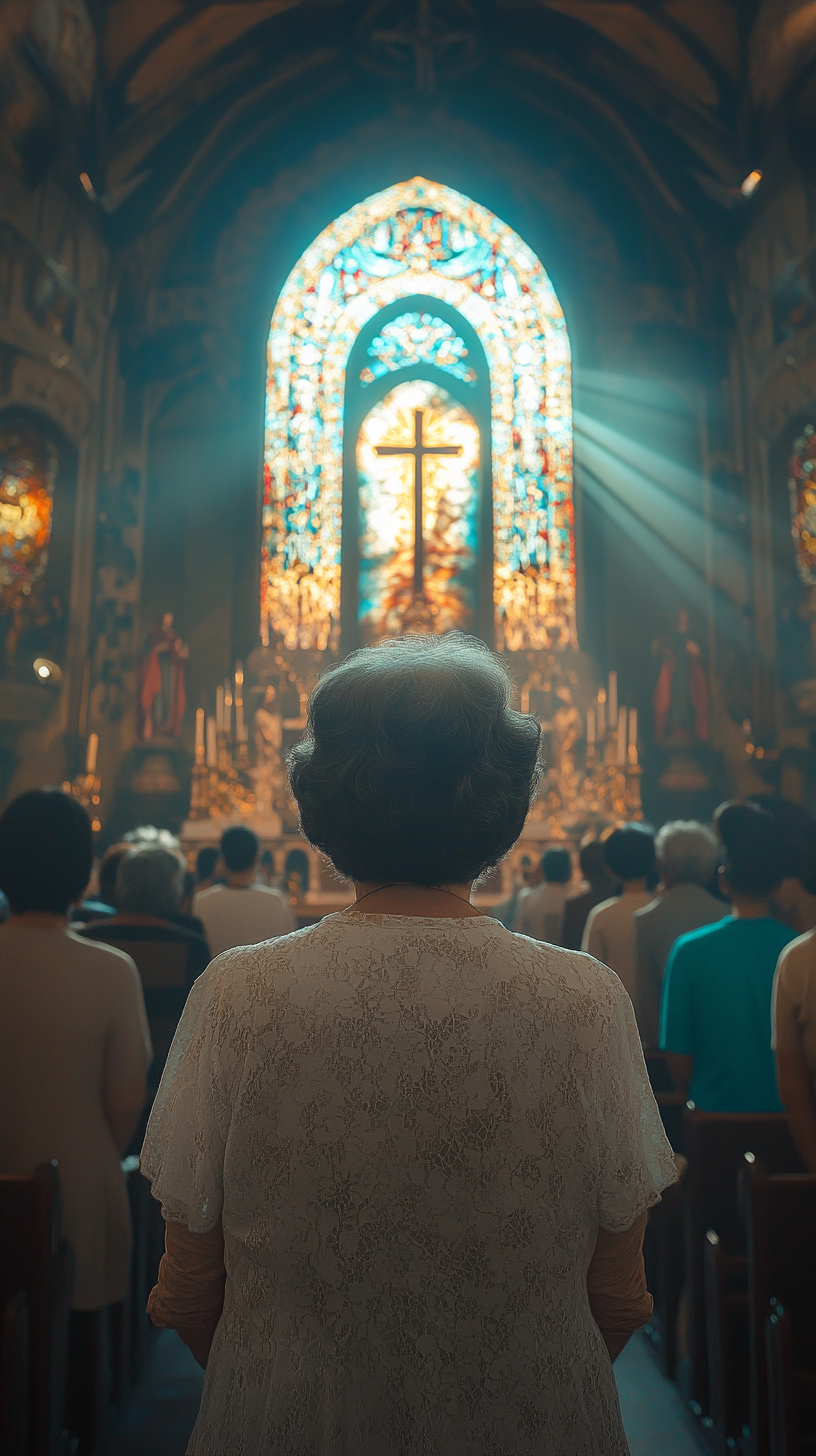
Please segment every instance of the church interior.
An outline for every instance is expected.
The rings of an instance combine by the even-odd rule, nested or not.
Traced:
[[[153,825],[190,865],[232,825],[255,832],[269,882],[282,885],[301,928],[348,904],[352,890],[304,834],[287,784],[286,755],[304,736],[309,695],[323,674],[358,649],[405,634],[470,633],[503,657],[521,710],[541,723],[544,777],[517,844],[477,885],[473,902],[487,913],[534,880],[541,854],[566,847],[577,883],[580,846],[621,826],[709,821],[722,801],[785,801],[803,822],[816,812],[816,4],[799,0],[5,0],[0,18],[0,804],[46,784],[60,787],[89,814],[96,860],[139,826]],[[734,1249],[684,1270],[682,1206],[666,1197],[645,1245],[656,1315],[615,1366],[631,1452],[784,1454],[813,1449],[813,1319],[805,1339],[809,1413],[798,1434],[770,1429],[753,1324],[752,1379],[727,1344],[754,1294],[734,1295],[748,1253],[743,1226],[723,1193]],[[173,1333],[151,1334],[134,1301],[125,1368],[114,1361],[92,1440],[71,1448],[32,1424],[8,1452],[182,1455],[194,1420],[202,1375]],[[682,1092],[658,1070],[652,1080],[672,1148],[693,1163]],[[720,1389],[712,1394],[701,1300],[721,1280]],[[144,1269],[156,1241],[132,1155],[126,1161]],[[4,1380],[19,1354],[3,1335]]]

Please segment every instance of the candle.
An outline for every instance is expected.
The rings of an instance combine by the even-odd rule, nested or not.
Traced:
[[[218,760],[217,749],[217,738],[216,719],[211,716],[206,719],[206,762],[208,767],[216,769]]]
[[[95,733],[91,733],[88,739],[86,754],[86,762],[85,766],[87,774],[95,775],[97,761],[98,741],[98,735]]]
[[[231,732],[231,712],[233,700],[231,690],[227,686],[224,696],[224,727],[223,731],[229,735]]]
[[[236,662],[234,678],[235,682],[235,698],[236,702],[242,700],[242,690],[244,679],[243,663],[240,661]]]
[[[218,685],[216,689],[216,725],[218,733],[224,731],[224,686]]]
[[[195,724],[195,762],[199,764],[204,762],[205,750],[205,713],[203,708],[196,709]]]
[[[242,700],[236,701],[235,715],[236,737],[239,742],[245,742],[247,737],[244,723],[243,708],[243,704]]]
[[[628,755],[630,764],[636,765],[638,762],[637,738],[638,734],[638,718],[637,709],[629,709],[629,750]]]
[[[598,689],[597,700],[597,735],[600,741],[605,737],[606,731],[606,718],[605,714],[606,696],[606,692],[604,688]]]
[[[621,706],[618,711],[617,718],[617,747],[616,760],[618,765],[625,765],[626,760],[627,732],[627,707]]]
[[[586,734],[588,747],[594,747],[596,735],[596,717],[594,708],[590,708],[587,713],[587,730]]]
[[[613,729],[618,720],[618,686],[617,673],[610,670],[608,678],[608,694],[609,716],[610,729]]]

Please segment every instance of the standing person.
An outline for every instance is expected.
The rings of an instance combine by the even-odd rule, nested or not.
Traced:
[[[80,898],[92,865],[92,835],[88,816],[76,801],[55,788],[22,793],[0,817],[0,884],[10,903],[11,915],[0,930],[0,1172],[30,1174],[40,1162],[58,1160],[62,1229],[74,1252],[73,1310],[87,1313],[124,1298],[128,1289],[131,1237],[129,1209],[120,1163],[143,1108],[151,1049],[141,987],[135,965],[128,955],[75,934],[67,926],[68,908]]]
[[[636,994],[635,977],[635,941],[634,912],[653,901],[655,895],[646,887],[655,862],[654,835],[635,823],[614,831],[604,843],[604,858],[609,871],[621,884],[621,895],[605,900],[589,912],[580,948],[597,958],[617,973],[634,1004]]]
[[[543,883],[538,886],[521,891],[517,903],[513,929],[518,933],[530,936],[535,939],[555,944],[559,943],[564,908],[572,875],[572,863],[568,849],[557,847],[545,851],[540,860]]]
[[[599,840],[592,840],[581,848],[579,855],[580,867],[588,888],[568,897],[565,903],[560,939],[560,943],[565,949],[581,950],[584,930],[589,913],[597,905],[613,896],[617,884],[606,866],[603,842]]]
[[[280,891],[256,882],[260,845],[255,833],[242,825],[225,830],[220,842],[220,853],[226,875],[226,884],[218,884],[196,894],[193,911],[203,922],[214,957],[225,950],[256,943],[288,934],[295,929],[295,919],[288,899]]]
[[[634,913],[636,959],[635,978],[637,1019],[644,1047],[656,1048],[658,1043],[662,986],[667,958],[674,943],[681,935],[720,920],[729,913],[728,904],[717,899],[704,888],[714,876],[719,861],[719,848],[714,832],[696,821],[673,821],[664,825],[657,834],[655,844],[657,864],[664,893]]]
[[[81,931],[84,937],[118,947],[132,956],[141,977],[155,1054],[149,1077],[150,1087],[155,1089],[190,988],[212,959],[206,939],[187,925],[176,923],[184,887],[184,866],[177,853],[144,841],[132,845],[119,863],[115,894],[118,911],[114,917],[89,924]]]
[[[776,1056],[777,1083],[793,1138],[808,1171],[816,1174],[816,929],[812,929],[790,941],[781,953],[775,975],[772,1008],[773,1044]],[[812,838],[807,855],[799,863],[799,875],[805,892],[816,898],[816,842]]]
[[[504,663],[472,638],[442,637],[410,636],[356,653],[323,678],[311,697],[305,740],[290,754],[290,778],[305,833],[355,885],[356,903],[296,935],[222,955],[194,988],[152,1115],[142,1165],[165,1212],[167,1253],[149,1307],[155,1324],[177,1328],[206,1370],[202,1404],[187,1454],[342,1450],[362,1456],[492,1456],[500,1447],[505,1456],[627,1456],[611,1361],[649,1314],[641,1247],[646,1212],[676,1173],[647,1080],[632,1010],[617,979],[596,962],[514,934],[470,905],[472,881],[507,853],[523,827],[538,774],[539,725],[509,708],[512,684]]]
[[[680,937],[669,954],[664,981],[661,1011],[660,1048],[668,1053],[669,1068],[677,1090],[692,1099],[701,1110],[722,1113],[783,1111],[777,1088],[771,1040],[771,1002],[775,968],[783,948],[794,938],[791,930],[771,916],[770,898],[782,878],[785,845],[773,819],[765,811],[748,804],[728,804],[719,809],[715,820],[723,848],[719,884],[731,904],[731,915]]]

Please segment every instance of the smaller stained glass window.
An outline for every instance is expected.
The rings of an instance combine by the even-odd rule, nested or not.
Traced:
[[[51,442],[27,424],[10,420],[0,422],[0,587],[6,595],[11,592],[31,593],[32,584],[45,572],[52,524],[53,497],[57,471],[57,453]]]
[[[789,483],[791,506],[792,530],[799,574],[802,581],[807,585],[816,585],[816,428],[809,423],[794,444],[789,467]]]
[[[369,345],[367,353],[371,363],[361,371],[360,378],[364,386],[372,383],[389,372],[423,363],[436,366],[463,382],[475,385],[477,374],[467,363],[468,350],[463,339],[458,335],[450,323],[427,312],[406,312],[387,323]]]

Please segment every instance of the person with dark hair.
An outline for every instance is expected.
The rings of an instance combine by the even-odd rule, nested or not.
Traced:
[[[226,950],[253,944],[286,935],[295,930],[295,921],[289,900],[277,889],[257,883],[257,871],[260,849],[258,838],[248,827],[236,825],[223,832],[220,844],[220,857],[225,868],[226,884],[217,884],[196,894],[193,911],[202,921],[214,957]]]
[[[475,640],[452,634],[437,638],[409,636],[355,653],[323,677],[311,696],[305,737],[289,756],[290,782],[305,834],[355,886],[355,904],[289,937],[222,955],[193,989],[151,1118],[141,1164],[166,1212],[166,1253],[149,1306],[154,1324],[176,1328],[208,1371],[189,1456],[207,1452],[340,1449],[370,1456],[401,1450],[494,1452],[627,1453],[610,1361],[650,1313],[641,1249],[646,1210],[676,1174],[646,1077],[632,1010],[616,978],[598,963],[512,933],[469,903],[473,881],[505,856],[523,828],[539,774],[539,725],[510,707],[512,684],[504,662]]]
[[[772,1007],[773,1045],[775,1050],[778,1087],[792,1135],[808,1172],[816,1173],[816,927],[798,936],[785,947],[780,955],[775,974]],[[816,900],[816,835],[812,827],[798,863],[798,877],[805,893]]]
[[[765,809],[776,823],[784,842],[784,856],[783,877],[772,898],[772,910],[775,916],[787,924],[800,935],[816,927],[816,895],[807,889],[809,866],[816,849],[816,823],[803,806],[782,796],[768,792],[750,795],[747,802]]]
[[[212,959],[206,938],[178,920],[184,884],[185,866],[178,852],[158,847],[155,840],[130,844],[119,863],[115,894],[118,910],[114,917],[89,924],[81,932],[86,938],[118,947],[133,957],[141,977],[155,1054],[148,1083],[156,1087],[172,1037],[192,985]]]
[[[711,829],[695,821],[673,821],[663,825],[656,836],[655,847],[663,893],[646,906],[636,911],[634,918],[636,961],[636,1013],[644,1047],[656,1048],[658,1044],[662,985],[668,956],[676,940],[683,934],[722,919],[729,912],[727,903],[715,897],[705,888],[715,874],[719,860],[719,845]]]
[[[58,788],[28,791],[11,802],[0,819],[0,886],[10,902],[11,915],[0,930],[0,1173],[31,1174],[39,1163],[57,1159],[61,1192],[61,1226],[74,1251],[73,1310],[94,1311],[124,1298],[128,1288],[131,1235],[129,1209],[119,1162],[143,1109],[151,1050],[141,986],[134,962],[120,951],[84,940],[68,928],[67,916],[88,883],[92,861],[92,833],[86,810]]]
[[[559,846],[547,849],[542,855],[540,861],[543,883],[537,887],[523,890],[519,896],[513,929],[518,933],[527,935],[539,940],[559,945],[562,919],[572,873],[572,862],[569,850]]]
[[[652,902],[654,895],[647,885],[655,863],[654,834],[641,824],[629,824],[613,831],[604,842],[604,857],[608,872],[621,884],[621,893],[598,904],[589,912],[583,935],[581,948],[599,959],[618,975],[634,1004],[636,1000],[634,915],[636,911]]]
[[[581,847],[579,854],[580,867],[588,888],[568,898],[565,903],[560,938],[560,943],[565,949],[580,950],[587,919],[591,910],[596,906],[612,897],[616,887],[616,881],[610,873],[606,864],[603,842],[599,840],[591,840]]]
[[[668,1053],[669,1067],[677,1090],[694,1101],[703,1112],[778,1112],[783,1109],[777,1090],[771,1040],[771,1002],[774,973],[780,953],[793,938],[792,931],[771,916],[770,898],[783,876],[784,840],[770,814],[748,803],[728,803],[716,810],[715,825],[721,844],[720,887],[731,904],[730,916],[681,936],[672,947],[667,963],[661,1005],[660,1048]]]
[[[220,857],[220,849],[215,846],[204,846],[198,852],[196,858],[196,890],[200,892],[211,887],[217,880],[217,867]]]

